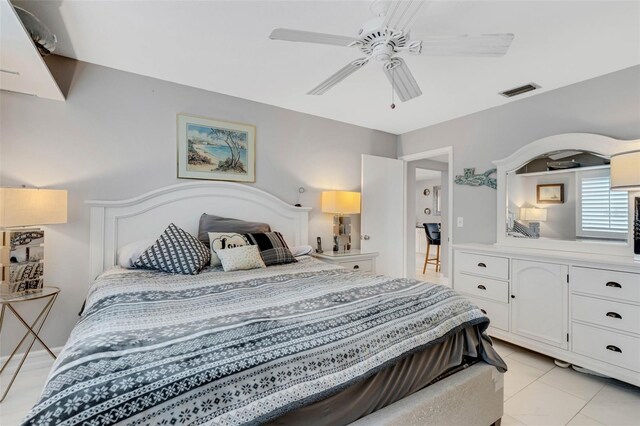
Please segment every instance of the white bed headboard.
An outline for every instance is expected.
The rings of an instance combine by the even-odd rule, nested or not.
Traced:
[[[92,279],[108,268],[117,264],[117,254],[120,247],[138,240],[158,237],[170,222],[174,224],[197,236],[200,216],[204,213],[250,221],[267,222],[274,231],[279,231],[290,242],[296,245],[308,244],[308,213],[312,208],[293,206],[268,193],[254,187],[243,184],[215,181],[213,182],[189,182],[164,187],[130,199],[118,201],[85,201],[91,207],[90,220],[90,270]]]

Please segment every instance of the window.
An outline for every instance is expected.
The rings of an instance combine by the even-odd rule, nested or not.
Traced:
[[[578,237],[615,239],[620,240],[626,240],[628,232],[628,193],[623,191],[610,191],[610,176],[609,169],[604,170],[577,172],[578,207],[577,233]]]

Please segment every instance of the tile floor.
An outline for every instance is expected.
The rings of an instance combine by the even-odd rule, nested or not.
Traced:
[[[640,388],[610,379],[598,378],[555,366],[552,359],[494,339],[494,343],[498,352],[505,360],[509,368],[504,381],[505,402],[502,426],[538,426],[567,425],[574,426],[609,425],[640,426]],[[52,363],[48,357],[40,356],[28,361],[6,399],[0,406],[0,425],[6,426],[18,425],[31,406],[36,402]]]
[[[416,279],[433,283],[445,285],[448,285],[448,281],[441,272],[436,272],[432,269],[425,271],[425,274],[422,274],[422,269],[416,269]]]
[[[53,360],[43,351],[31,353],[5,399],[0,405],[0,426],[12,426],[19,425],[21,421],[33,405],[37,402],[49,372],[53,364]],[[17,364],[17,360],[14,359],[0,379],[0,386],[2,390],[6,389],[9,380]]]
[[[608,425],[640,426],[640,388],[611,379],[606,379],[577,372],[571,369],[565,369],[555,366],[553,359],[501,341],[494,339],[494,345],[509,367],[504,379],[505,387],[504,391],[505,405],[502,426],[568,425],[573,426]]]

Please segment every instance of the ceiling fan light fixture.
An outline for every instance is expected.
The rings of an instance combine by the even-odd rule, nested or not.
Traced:
[[[334,45],[358,49],[365,56],[346,65],[306,94],[313,95],[322,95],[334,86],[374,59],[383,63],[383,69],[392,86],[392,91],[404,102],[421,95],[421,90],[403,59],[399,57],[404,51],[414,55],[431,56],[455,56],[498,57],[506,54],[514,38],[512,33],[452,36],[432,36],[417,40],[410,39],[410,30],[424,4],[430,2],[423,0],[376,0],[370,7],[375,16],[362,25],[356,37],[351,37],[282,28],[275,28],[269,37],[273,40],[277,40]]]
[[[402,58],[395,57],[385,65],[383,69],[395,92],[403,103],[422,94],[421,90],[406,64]]]
[[[346,78],[360,68],[365,65],[368,61],[364,58],[360,58],[348,64],[322,82],[306,94],[311,95],[322,95],[334,86]]]

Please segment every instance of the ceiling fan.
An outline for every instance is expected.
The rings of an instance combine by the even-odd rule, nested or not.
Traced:
[[[357,37],[352,37],[280,28],[273,29],[269,39],[333,45],[358,48],[365,56],[352,61],[307,93],[311,95],[321,95],[371,61],[375,60],[383,64],[383,70],[390,82],[394,91],[403,102],[420,96],[422,92],[406,63],[399,55],[405,52],[415,55],[442,56],[465,56],[498,57],[506,54],[514,37],[512,33],[496,34],[449,36],[432,36],[418,40],[411,40],[410,31],[422,6],[430,1],[420,0],[398,0],[388,1],[374,0],[369,8],[376,16],[365,23],[359,31]],[[391,103],[391,108],[395,108],[395,104]]]

